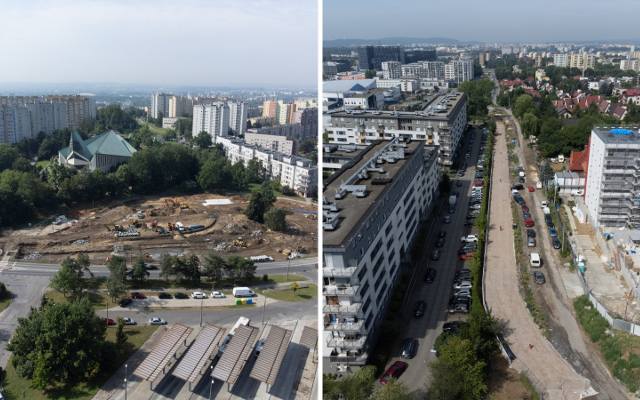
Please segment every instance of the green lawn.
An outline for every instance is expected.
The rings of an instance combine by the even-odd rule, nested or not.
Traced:
[[[305,276],[293,274],[289,274],[287,278],[287,274],[275,274],[273,275],[268,275],[269,279],[269,281],[276,283],[281,283],[299,281],[306,281],[308,280]]]
[[[11,302],[11,298],[9,298],[0,301],[0,312],[4,311],[9,305]]]
[[[107,301],[109,301],[109,306],[114,306],[115,304],[110,301],[110,299],[102,293],[87,292],[86,294],[95,310],[107,308]],[[63,294],[55,290],[51,290],[45,293],[48,300],[58,303],[65,303],[69,301],[69,299],[65,298]]]
[[[153,134],[155,135],[164,137],[165,136],[172,130],[170,129],[164,128],[148,123],[144,123],[141,125],[146,125]]]
[[[305,288],[301,288],[297,290],[295,294],[293,290],[288,288],[284,289],[267,289],[258,291],[263,295],[277,300],[292,302],[309,300],[317,296],[317,287],[313,284],[309,284],[309,286]]]
[[[68,389],[46,393],[40,390],[32,388],[30,380],[20,377],[14,369],[10,360],[7,366],[4,384],[4,395],[9,400],[38,400],[51,399],[78,400],[91,399],[99,389],[111,376],[115,371],[105,371],[96,378],[93,382],[80,384]],[[156,326],[128,326],[124,328],[128,338],[129,348],[116,367],[117,368],[150,337],[157,328]],[[114,342],[116,330],[114,326],[107,329],[107,340]]]

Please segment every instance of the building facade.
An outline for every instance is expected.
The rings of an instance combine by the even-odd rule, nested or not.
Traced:
[[[112,130],[84,140],[76,130],[70,136],[69,146],[60,150],[58,154],[58,163],[69,168],[87,168],[92,171],[99,170],[104,172],[108,172],[119,165],[128,161],[137,150],[133,147],[116,132]]]
[[[243,102],[228,102],[229,112],[229,127],[235,135],[244,135],[246,130],[247,122],[247,105]]]
[[[613,127],[594,127],[591,133],[589,152],[589,157],[585,190],[585,202],[591,223],[596,227],[622,227],[626,226],[635,229],[640,228],[640,127],[617,128]]]
[[[397,79],[401,78],[402,74],[401,63],[398,61],[385,61],[381,63],[382,70],[384,79]]]
[[[420,112],[378,111],[374,110],[342,111],[327,112],[328,122],[324,127],[330,143],[339,144],[362,144],[371,143],[378,140],[388,140],[395,137],[402,137],[423,141],[427,145],[437,145],[439,149],[439,161],[442,165],[449,166],[453,164],[453,160],[463,134],[467,126],[467,100],[465,95],[460,92],[454,91],[437,96]]]
[[[366,151],[359,152],[353,160],[344,165],[325,183],[323,206],[323,282],[322,305],[324,329],[322,341],[325,373],[346,372],[366,364],[372,346],[375,342],[393,288],[421,221],[429,214],[437,191],[439,176],[435,150],[427,148],[420,142],[407,142],[396,139],[372,143]]]
[[[360,70],[380,70],[382,61],[398,61],[402,63],[405,63],[404,54],[404,49],[399,46],[363,46],[357,48],[358,60],[358,65]]]
[[[215,136],[227,136],[229,133],[229,108],[226,103],[220,102],[214,102],[216,103],[194,105],[193,109],[192,130],[192,135],[196,136],[201,132],[206,132],[213,137],[213,142],[215,142]]]
[[[474,75],[474,63],[472,59],[462,59],[458,60],[453,60],[445,65],[445,80],[459,84],[466,81],[472,80]]]
[[[257,146],[261,148],[284,154],[289,156],[293,154],[293,141],[286,138],[286,136],[274,135],[259,133],[256,131],[247,131],[244,136],[246,144]]]

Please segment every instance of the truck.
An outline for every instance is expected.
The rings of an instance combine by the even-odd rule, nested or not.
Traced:
[[[245,287],[234,287],[232,291],[233,296],[237,298],[253,297],[256,296],[255,292],[250,289],[251,288]]]

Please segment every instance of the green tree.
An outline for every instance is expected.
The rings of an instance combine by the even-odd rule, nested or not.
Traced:
[[[217,283],[222,280],[227,263],[225,259],[213,251],[210,251],[205,257],[203,265],[203,275],[207,277],[211,280]]]
[[[374,392],[374,384],[376,372],[374,366],[366,366],[344,377],[337,379],[331,376],[325,375],[323,381],[323,399],[330,400],[341,400],[345,399],[352,400],[369,400]]]
[[[122,280],[116,279],[118,278],[110,274],[110,276],[106,283],[107,294],[114,303],[118,301],[121,296],[126,293],[126,284]]]
[[[245,175],[247,183],[258,183],[264,181],[265,177],[264,176],[264,169],[261,164],[259,160],[255,159],[251,159],[248,163],[246,168]]]
[[[27,318],[20,318],[15,333],[7,347],[12,353],[12,363],[20,377],[31,379],[34,387],[44,389],[62,386],[68,387],[81,382],[85,382],[95,377],[100,371],[100,367],[107,355],[103,354],[106,325],[95,313],[87,298],[77,302],[67,303],[51,303],[40,309],[34,309]]]
[[[488,390],[484,378],[485,363],[477,359],[470,341],[456,336],[450,338],[441,346],[438,359],[431,366],[433,380],[428,392],[428,397],[443,400],[477,400],[484,399]]]
[[[135,111],[133,112],[128,112],[127,110],[123,110],[119,104],[111,104],[107,106],[100,108],[97,113],[96,119],[95,130],[99,132],[106,130],[115,130],[124,133],[133,131],[139,126],[134,116]]]
[[[236,256],[232,256],[227,259],[226,266],[226,272],[229,277],[233,279],[238,279],[247,282],[253,280],[255,276],[256,268],[257,268],[253,261],[250,260],[243,257]]]
[[[118,318],[117,324],[116,337],[116,345],[118,349],[118,350],[123,351],[125,350],[125,346],[127,345],[127,341],[128,339],[126,334],[124,331],[124,325],[125,327],[124,321],[122,318]]]
[[[526,137],[532,136],[536,136],[538,134],[539,124],[539,120],[532,112],[527,112],[522,116],[522,120],[521,124],[523,132]]]
[[[131,275],[132,279],[133,280],[139,283],[143,282],[150,274],[147,268],[147,266],[143,258],[139,257],[134,264]]]
[[[201,149],[206,149],[212,146],[212,142],[211,135],[204,131],[198,133],[194,139],[194,143]]]
[[[393,378],[390,382],[377,388],[372,396],[372,400],[409,400],[414,399],[409,393],[406,387],[401,383],[394,379]]]
[[[372,69],[369,69],[365,71],[365,77],[366,79],[370,79],[375,78],[376,74],[376,71]]]
[[[18,159],[19,155],[18,151],[13,147],[7,144],[0,144],[0,171],[11,168],[14,162]]]
[[[0,300],[4,300],[10,298],[11,294],[9,290],[7,289],[6,285],[2,282],[0,282]]]
[[[74,299],[79,298],[82,292],[86,287],[85,272],[88,272],[91,277],[93,275],[89,269],[89,260],[86,254],[81,254],[75,259],[68,257],[62,262],[60,270],[53,276],[51,283],[51,287],[60,292],[66,297],[70,297]]]
[[[300,284],[299,286],[298,282],[292,282],[290,286],[290,287],[293,292],[294,296],[296,295],[298,289],[300,289]]]
[[[270,182],[264,182],[260,187],[252,191],[249,202],[245,210],[245,215],[250,219],[260,223],[264,223],[264,215],[276,201],[276,197],[271,185]]]
[[[533,99],[529,94],[524,94],[517,97],[514,104],[513,109],[513,114],[519,118],[522,118],[523,115],[528,112],[535,112]]]
[[[231,188],[229,169],[227,165],[229,163],[224,158],[218,157],[209,157],[202,166],[197,177],[197,181],[201,188],[206,191],[223,191]]]
[[[126,259],[121,256],[114,255],[108,260],[106,265],[110,272],[110,278],[124,283],[126,280],[127,270],[126,263]]]
[[[164,254],[161,259],[160,268],[160,276],[166,280],[169,280],[171,277],[176,275],[176,263],[177,257],[166,254]]]
[[[285,232],[287,230],[286,215],[285,211],[281,209],[272,207],[271,209],[264,214],[264,220],[267,227],[272,230],[275,231]]]

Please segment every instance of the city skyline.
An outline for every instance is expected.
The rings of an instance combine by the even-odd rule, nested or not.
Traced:
[[[454,10],[450,3],[423,2],[415,0],[403,1],[401,6],[392,2],[355,0],[346,3],[335,0],[325,0],[323,10],[323,40],[348,39],[375,39],[395,37],[429,38],[433,37],[454,39],[462,41],[494,42],[585,41],[640,41],[640,36],[635,29],[634,16],[640,14],[640,3],[629,0],[619,0],[604,3],[593,0],[556,2],[545,0],[537,2],[535,7],[514,7],[513,2],[500,0],[489,3],[464,0],[457,2]],[[610,14],[615,9],[624,9],[625,13],[617,13],[615,24],[597,24],[603,17]],[[354,14],[367,21],[366,24],[353,25]],[[590,21],[587,26],[584,21]]]
[[[65,0],[51,4],[37,0],[5,4],[0,17],[0,39],[5,57],[14,61],[0,66],[0,91],[6,86],[15,86],[26,82],[56,84],[108,83],[112,84],[133,83],[160,86],[284,87],[307,88],[316,86],[317,56],[315,50],[317,17],[313,0],[295,1],[253,0],[240,6],[228,0],[216,2],[216,8],[203,0],[190,0],[174,4],[167,1],[152,2],[140,0],[136,9],[122,0],[99,0],[88,2]],[[203,42],[194,38],[210,38]],[[25,57],[24,48],[30,49]],[[154,46],[152,37],[159,43]],[[41,40],[44,33],[48,40]]]

